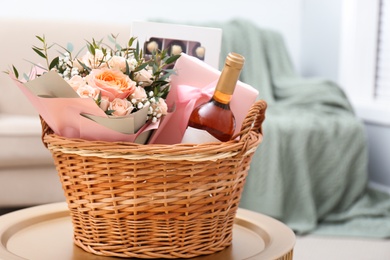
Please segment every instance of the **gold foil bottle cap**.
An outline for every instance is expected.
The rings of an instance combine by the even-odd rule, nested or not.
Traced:
[[[226,58],[225,64],[236,69],[241,70],[245,62],[245,58],[241,55],[233,52],[230,52]]]
[[[245,61],[245,59],[242,55],[232,52],[227,55],[225,62],[225,65],[221,73],[220,77],[216,86],[216,92],[222,93],[227,96],[223,98],[219,97],[215,97],[218,101],[225,104],[229,102],[233,93],[239,77],[240,73]]]

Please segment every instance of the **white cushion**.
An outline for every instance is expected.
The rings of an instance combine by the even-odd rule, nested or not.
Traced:
[[[1,146],[0,151],[0,168],[13,167],[35,166],[40,165],[54,165],[50,152],[45,148],[41,140],[41,126],[39,117],[35,116],[9,115],[0,115],[0,142]]]

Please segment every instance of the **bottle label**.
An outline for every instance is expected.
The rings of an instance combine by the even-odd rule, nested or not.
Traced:
[[[197,143],[195,144],[210,142],[222,142],[204,130],[198,129],[192,127],[188,127],[183,137],[182,142],[183,143]]]

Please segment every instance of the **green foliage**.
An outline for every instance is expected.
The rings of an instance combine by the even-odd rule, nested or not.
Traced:
[[[16,66],[12,66],[13,71],[16,78],[19,78],[19,73],[15,67]]]
[[[55,57],[57,58],[54,58],[51,62],[49,66],[49,70],[50,70],[56,67],[59,61],[59,57]]]

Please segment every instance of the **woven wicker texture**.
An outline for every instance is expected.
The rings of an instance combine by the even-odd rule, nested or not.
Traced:
[[[90,141],[66,138],[53,134],[47,124],[42,120],[43,133],[42,137],[44,143],[52,153],[70,211],[73,223],[75,244],[87,251],[98,255],[143,258],[186,258],[213,253],[222,250],[231,244],[234,220],[253,154],[262,139],[261,126],[265,117],[266,103],[258,100],[250,110],[242,126],[242,130],[233,141],[218,143],[161,145],[155,144],[143,145],[132,143]]]
[[[275,259],[276,260],[293,260],[293,251],[294,253],[293,248],[292,250],[288,252],[288,253],[284,255],[279,258]]]

